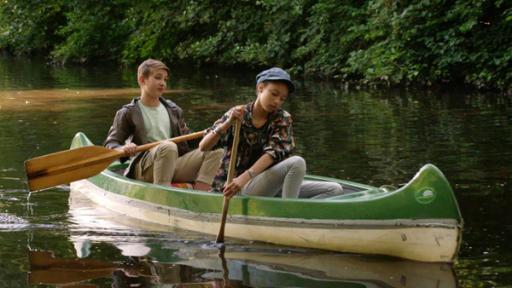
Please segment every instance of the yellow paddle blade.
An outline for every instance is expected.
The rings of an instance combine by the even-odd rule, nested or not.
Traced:
[[[88,146],[54,153],[35,158],[25,161],[25,168],[30,192],[72,182],[78,180],[87,178],[96,175],[105,169],[116,159],[125,154],[123,152],[106,148],[101,146]]]
[[[105,169],[115,160],[126,155],[123,151],[115,150],[100,146],[87,146],[83,147],[62,151],[38,157],[25,161],[25,171],[27,176],[29,191],[36,191],[79,180],[91,177],[98,174]],[[163,141],[170,141],[178,143],[203,137],[204,131],[197,132],[168,139]],[[137,146],[136,152],[140,152],[145,151],[157,146],[162,141],[158,141]]]

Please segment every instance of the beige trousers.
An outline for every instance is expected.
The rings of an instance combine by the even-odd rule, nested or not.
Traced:
[[[178,157],[178,148],[176,144],[172,142],[163,142],[148,151],[140,160],[136,165],[135,170],[135,179],[162,185],[168,185],[172,182],[200,182],[211,185],[216,174],[220,166],[223,150],[219,149],[211,151],[200,152],[198,148]]]

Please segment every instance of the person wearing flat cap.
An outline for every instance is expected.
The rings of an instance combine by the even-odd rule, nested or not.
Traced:
[[[209,128],[199,145],[200,151],[208,151],[212,149],[223,148],[224,152],[221,165],[213,181],[212,188],[215,192],[222,192],[226,197],[230,198],[236,194],[273,197],[280,194],[282,198],[324,198],[344,193],[339,183],[318,181],[304,181],[304,176],[306,172],[306,163],[302,157],[292,155],[295,146],[292,128],[292,118],[289,112],[282,109],[283,102],[295,91],[295,86],[288,73],[280,68],[275,67],[270,69],[263,71],[256,76],[256,99],[248,104],[233,107],[228,111]],[[232,145],[234,138],[234,123],[237,118],[241,123],[240,138],[234,178],[230,184],[226,185]]]

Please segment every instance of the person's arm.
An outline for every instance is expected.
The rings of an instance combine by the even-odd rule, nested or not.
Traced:
[[[221,136],[225,135],[236,119],[241,120],[243,119],[244,111],[244,106],[242,105],[240,106],[236,106],[229,110],[223,117],[219,119],[214,123],[212,127],[203,138],[199,144],[199,148],[202,152],[211,150],[217,143],[221,137]]]
[[[288,157],[293,151],[295,145],[293,137],[292,120],[291,115],[284,110],[282,116],[274,121],[271,125],[273,131],[265,146],[263,147],[264,153],[250,168],[233,180],[231,184],[226,186],[224,190],[224,195],[229,198],[236,194],[239,191],[248,183],[250,179],[255,177],[274,163],[277,163]]]
[[[108,148],[123,151],[129,156],[132,156],[136,154],[136,149],[137,145],[133,143],[125,143],[126,140],[131,134],[127,120],[127,116],[128,112],[126,109],[120,109],[116,114],[114,118],[113,123],[109,130],[107,138],[104,143],[104,146]]]
[[[227,130],[232,126],[231,122],[229,120],[218,124],[215,128],[209,130],[203,138],[199,144],[199,148],[202,152],[211,150],[217,143],[221,137],[222,135],[226,134]]]
[[[291,115],[287,112],[283,110],[283,114],[272,122],[272,132],[266,144],[264,145],[263,150],[266,153],[270,154],[276,163],[277,163],[287,158],[292,154],[295,147],[294,137],[293,136],[292,119]]]
[[[238,192],[252,179],[272,165],[274,162],[274,160],[270,154],[264,153],[252,166],[237,177],[233,179],[233,181],[228,185],[226,185],[223,191],[225,197],[230,198],[234,196]]]

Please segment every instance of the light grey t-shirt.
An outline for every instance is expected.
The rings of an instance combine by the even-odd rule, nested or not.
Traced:
[[[151,107],[145,106],[141,101],[137,101],[138,104],[141,110],[147,135],[148,141],[153,142],[168,139],[172,136],[169,115],[167,111],[164,106],[160,103],[158,107]]]

